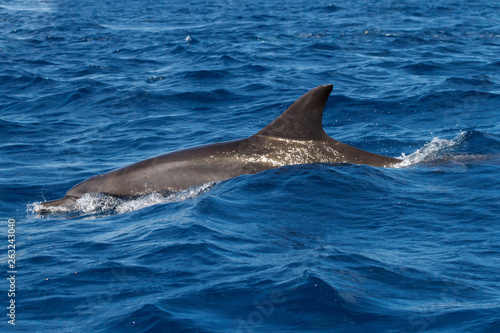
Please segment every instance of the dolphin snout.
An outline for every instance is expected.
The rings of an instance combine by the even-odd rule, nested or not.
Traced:
[[[34,210],[38,213],[45,213],[50,212],[61,211],[66,209],[75,204],[77,198],[75,197],[67,197],[66,195],[66,197],[59,199],[51,201],[44,202],[39,204]]]

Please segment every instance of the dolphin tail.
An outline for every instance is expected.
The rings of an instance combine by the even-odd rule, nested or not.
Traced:
[[[50,212],[65,211],[69,208],[75,204],[77,198],[72,196],[66,196],[64,197],[56,200],[44,202],[39,204],[34,210],[38,213],[45,213]]]

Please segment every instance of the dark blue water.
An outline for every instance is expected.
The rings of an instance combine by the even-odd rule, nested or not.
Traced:
[[[15,0],[0,2],[0,209],[2,222],[0,331],[33,332],[500,332],[500,3],[496,1],[437,0],[421,1],[162,1]],[[38,202],[62,197],[71,186],[86,178],[162,153],[207,143],[237,139],[254,134],[284,111],[295,99],[317,85],[334,84],[323,118],[324,129],[333,138],[372,152],[405,159],[406,168],[384,169],[367,166],[321,164],[284,167],[196,188],[167,197],[155,194],[133,200],[112,202],[112,198],[86,197],[78,214],[38,216],[33,209]],[[8,219],[16,219],[16,326],[8,325],[7,225]]]

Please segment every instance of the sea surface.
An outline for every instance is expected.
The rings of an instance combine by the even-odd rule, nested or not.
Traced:
[[[1,0],[0,5],[0,281],[0,332],[500,332],[500,2],[496,0],[308,1],[175,1]],[[379,154],[404,159],[404,167],[390,169],[348,164],[317,164],[288,166],[189,189],[172,195],[152,194],[127,201],[92,194],[79,201],[80,211],[40,215],[34,211],[39,202],[60,198],[75,184],[87,178],[155,155],[208,143],[238,139],[252,135],[272,121],[305,92],[321,84],[334,84],[322,119],[326,133],[339,141]],[[8,267],[8,245],[15,245],[15,266]],[[15,325],[9,324],[10,303],[15,300]],[[9,293],[11,275],[15,275],[14,296]]]

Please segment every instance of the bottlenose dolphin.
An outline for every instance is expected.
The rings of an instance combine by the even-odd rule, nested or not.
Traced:
[[[401,162],[401,160],[379,155],[358,149],[333,139],[326,134],[322,125],[322,118],[324,107],[333,88],[332,85],[323,85],[315,88],[303,95],[275,120],[254,135],[244,139],[206,145],[173,152],[158,156],[106,173],[91,177],[70,189],[62,199],[41,203],[36,211],[42,212],[51,211],[51,207],[72,206],[78,198],[87,193],[100,193],[120,197],[129,197],[142,195],[157,191],[175,192],[210,182],[224,180],[245,174],[254,174],[262,171],[287,165],[315,163],[342,163],[363,164],[379,167],[391,167]]]

